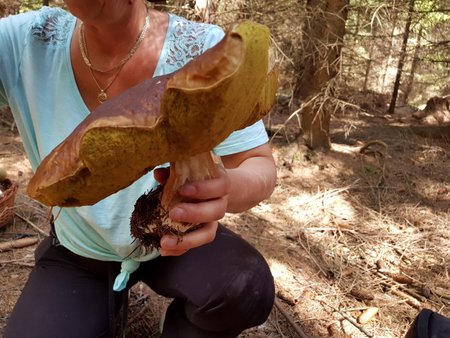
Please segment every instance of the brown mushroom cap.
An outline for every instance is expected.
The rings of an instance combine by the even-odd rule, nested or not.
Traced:
[[[193,60],[175,73],[147,80],[105,103],[93,112],[59,145],[43,160],[29,184],[27,191],[29,195],[47,205],[72,206],[90,205],[128,186],[157,165],[210,150],[236,130],[241,129],[255,122],[267,113],[274,100],[276,89],[276,72],[268,73],[269,30],[264,26],[247,21],[230,28],[221,42]]]

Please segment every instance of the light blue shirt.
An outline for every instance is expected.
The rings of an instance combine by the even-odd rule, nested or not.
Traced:
[[[71,65],[70,54],[70,43],[77,19],[69,13],[60,9],[45,7],[38,11],[34,11],[0,20],[0,106],[9,105],[12,111],[28,157],[34,171],[45,156],[71,133],[75,127],[87,117],[90,113],[78,90]],[[139,196],[157,186],[152,171],[128,187],[91,206],[58,209],[54,210],[55,215],[60,212],[55,223],[56,232],[61,244],[73,252],[82,256],[101,260],[122,262],[122,269],[114,284],[114,289],[118,291],[124,288],[131,273],[137,269],[140,262],[155,258],[159,254],[157,250],[146,252],[136,249],[138,244],[130,235],[130,218],[135,202]],[[216,44],[224,35],[222,29],[217,26],[200,23],[195,23],[174,15],[169,15],[169,25],[162,52],[153,76],[158,76],[171,73],[182,67],[193,58]],[[213,150],[220,156],[241,152],[265,144],[268,140],[263,123],[260,121],[250,127],[233,133]]]

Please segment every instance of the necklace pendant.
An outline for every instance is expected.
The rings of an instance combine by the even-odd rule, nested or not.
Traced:
[[[103,104],[108,98],[108,97],[105,91],[102,90],[98,95],[97,98],[100,104]]]

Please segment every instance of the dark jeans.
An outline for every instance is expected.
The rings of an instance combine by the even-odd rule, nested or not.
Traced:
[[[261,254],[253,247],[231,231],[220,226],[216,238],[212,243],[189,251],[180,257],[160,257],[141,264],[138,270],[132,274],[127,288],[141,280],[159,294],[174,299],[167,310],[162,337],[198,338],[235,337],[245,329],[261,324],[267,319],[273,305],[274,297],[274,288],[273,279],[268,266]],[[48,238],[42,242],[36,251],[36,264],[22,293],[11,315],[5,331],[5,338],[65,338],[113,337],[110,323],[119,320],[118,314],[123,302],[123,294],[111,291],[113,279],[120,270],[120,262],[105,262],[81,257],[58,245],[52,245],[52,239]]]
[[[429,309],[422,309],[413,322],[411,326],[406,334],[404,338],[450,338],[450,318],[446,317],[435,312]]]

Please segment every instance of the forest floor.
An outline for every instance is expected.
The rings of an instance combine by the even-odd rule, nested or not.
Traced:
[[[290,113],[289,109],[276,109],[266,121],[274,135],[271,140],[278,167],[278,183],[272,196],[248,212],[226,216],[222,221],[258,248],[270,264],[277,286],[277,305],[266,323],[243,333],[240,337],[298,337],[293,325],[289,323],[288,318],[303,331],[306,337],[368,337],[401,338],[421,308],[429,308],[450,316],[450,173],[450,144],[447,140],[422,138],[408,132],[408,125],[397,116],[391,116],[376,110],[355,110],[332,118],[332,150],[326,153],[315,152],[294,141],[299,129],[295,118],[283,125]],[[14,208],[15,216],[12,223],[0,229],[0,243],[23,237],[44,238],[33,226],[48,232],[48,209],[27,197],[24,191],[31,172],[16,130],[11,130],[12,118],[3,112],[0,116],[0,165],[6,167],[10,178],[20,184]],[[0,253],[0,333],[33,265],[33,246]],[[143,284],[134,287],[131,292],[128,337],[157,337],[159,318],[168,301],[156,295]],[[361,323],[361,313],[376,312],[367,323]]]

